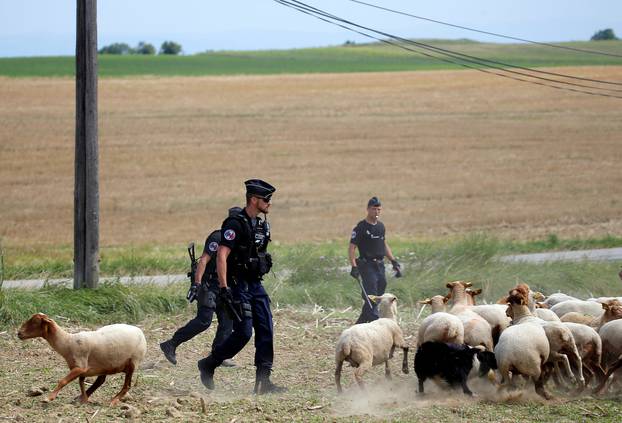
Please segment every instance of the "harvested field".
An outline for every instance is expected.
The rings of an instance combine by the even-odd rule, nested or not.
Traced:
[[[524,84],[471,71],[426,72],[221,77],[104,79],[100,81],[100,139],[101,245],[181,243],[205,233],[220,223],[227,208],[242,201],[244,178],[263,177],[278,187],[271,216],[275,240],[290,243],[306,240],[346,239],[356,221],[363,216],[366,200],[377,194],[385,204],[383,218],[392,237],[428,237],[476,231],[490,231],[501,236],[531,238],[552,232],[562,237],[622,234],[622,171],[622,110],[620,100],[589,96]],[[70,79],[0,79],[0,234],[6,246],[71,244],[73,233],[74,80]],[[610,80],[622,80],[622,67],[562,68],[563,73]]]
[[[159,350],[158,342],[168,338],[177,327],[191,317],[193,307],[189,307],[187,313],[167,318],[153,317],[140,324],[149,340],[147,357],[125,404],[112,408],[108,406],[108,401],[121,387],[123,377],[119,375],[108,377],[105,384],[93,395],[89,404],[81,405],[71,402],[80,393],[77,381],[67,385],[54,402],[44,403],[41,396],[28,396],[29,391],[48,393],[67,372],[65,362],[42,339],[19,341],[13,332],[0,332],[0,377],[9,383],[0,384],[0,419],[35,422],[54,421],[123,421],[124,417],[138,416],[138,421],[217,421],[221,422],[292,421],[376,421],[381,418],[396,421],[440,421],[453,422],[476,421],[529,421],[536,420],[555,422],[573,422],[596,418],[615,422],[620,412],[619,396],[596,398],[587,395],[571,398],[568,393],[553,390],[556,399],[547,402],[537,397],[532,387],[521,394],[500,397],[487,381],[473,381],[469,384],[479,397],[467,398],[457,391],[449,394],[428,381],[424,397],[416,395],[416,380],[412,368],[412,353],[409,359],[410,375],[400,373],[402,352],[397,352],[391,363],[394,379],[391,383],[384,381],[384,366],[377,366],[367,373],[368,393],[362,393],[354,383],[351,367],[344,367],[344,395],[337,395],[334,385],[334,345],[339,333],[357,317],[352,310],[324,310],[320,308],[275,308],[275,369],[272,380],[290,388],[284,395],[253,396],[254,369],[253,364],[253,341],[234,359],[239,367],[218,369],[216,375],[216,391],[208,392],[200,383],[195,362],[210,350],[214,327],[178,348],[178,366],[169,365]],[[401,310],[402,326],[412,344],[416,333],[415,310]],[[76,323],[69,324],[56,317],[63,326],[77,330]],[[201,399],[205,405],[205,412],[201,406]]]

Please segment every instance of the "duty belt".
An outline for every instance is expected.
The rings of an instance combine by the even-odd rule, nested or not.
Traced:
[[[364,262],[372,262],[376,263],[385,261],[384,260],[384,257],[374,258],[369,258],[359,257],[359,261],[360,260]]]

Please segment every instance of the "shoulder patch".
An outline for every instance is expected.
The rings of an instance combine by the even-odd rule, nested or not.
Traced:
[[[224,238],[229,241],[231,241],[235,239],[236,238],[236,234],[234,230],[230,229],[227,229],[224,234]]]
[[[357,235],[356,231],[353,230],[351,234],[351,239],[355,239]]]
[[[215,252],[216,251],[217,251],[219,244],[216,242],[210,242],[208,246],[209,251]]]

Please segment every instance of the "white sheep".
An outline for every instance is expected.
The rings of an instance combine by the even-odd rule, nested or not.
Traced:
[[[470,310],[481,316],[483,318],[488,322],[491,328],[491,335],[494,343],[497,342],[501,332],[509,326],[511,321],[506,314],[507,304],[490,304],[476,305],[475,296],[480,295],[483,289],[475,289],[467,288],[465,291],[467,295],[467,299],[472,306]]]
[[[570,296],[566,294],[557,292],[559,293],[550,294],[543,302],[546,304],[550,307],[552,307],[557,304],[567,301],[572,300],[578,300],[576,297]]]
[[[513,377],[518,374],[532,379],[537,393],[547,399],[551,398],[550,394],[545,390],[544,385],[547,376],[552,367],[547,362],[550,350],[547,337],[541,325],[534,323],[525,323],[517,325],[512,325],[502,332],[494,351],[499,371],[502,377],[500,389],[505,389],[510,380],[510,371]]]
[[[435,341],[447,343],[464,344],[464,329],[462,321],[454,315],[445,312],[445,304],[448,298],[441,295],[437,295],[418,302],[421,304],[430,304],[433,312],[423,320],[418,329],[417,345],[418,347],[425,342],[431,341]]]
[[[336,362],[335,381],[338,392],[342,392],[341,377],[343,362],[347,361],[355,368],[354,377],[360,387],[364,389],[364,383],[362,377],[366,371],[375,365],[385,363],[385,375],[389,380],[391,376],[388,361],[392,357],[395,347],[403,348],[404,354],[402,372],[408,373],[407,357],[408,347],[404,340],[402,331],[397,323],[397,298],[392,294],[385,293],[382,297],[369,296],[372,300],[379,304],[378,308],[380,319],[367,323],[358,324],[344,330],[337,341],[335,358]]]
[[[570,312],[576,312],[591,315],[595,317],[599,317],[603,312],[601,304],[597,302],[592,301],[574,300],[569,300],[555,305],[551,307],[551,310],[561,318],[561,317]]]
[[[602,367],[607,370],[607,377],[597,389],[598,393],[606,389],[609,377],[619,366],[619,360],[622,353],[622,320],[619,319],[608,322],[601,327],[598,332],[602,341]]]
[[[602,381],[605,373],[601,366],[602,348],[602,341],[596,330],[583,324],[568,322],[562,323],[570,330],[582,360],[583,368],[583,373],[585,376],[585,386],[589,386],[592,377],[596,377],[597,382]]]
[[[564,314],[561,318],[561,321],[578,323],[587,325],[598,330],[601,327],[608,322],[622,318],[622,305],[616,298],[602,303],[596,303],[601,305],[602,309],[602,313],[598,316],[588,315],[582,313],[572,312]]]
[[[527,284],[519,284],[510,291],[508,299],[510,306],[508,313],[512,319],[513,326],[523,323],[536,323],[542,326],[548,339],[550,347],[550,351],[548,360],[553,363],[561,363],[568,374],[575,378],[582,386],[585,383],[582,370],[583,366],[582,361],[573,338],[571,331],[560,322],[552,321],[545,321],[533,315],[527,306],[531,291]],[[576,376],[571,372],[569,359],[572,363],[576,370]]]
[[[56,387],[49,395],[48,401],[54,400],[62,388],[78,377],[81,393],[80,398],[81,402],[86,403],[93,392],[103,384],[107,375],[123,372],[125,376],[123,388],[111,401],[110,405],[113,406],[126,395],[131,386],[132,375],[144,358],[147,347],[146,340],[142,331],[138,327],[122,324],[116,324],[103,327],[95,331],[87,331],[71,334],[65,331],[53,320],[44,314],[38,312],[22,325],[18,332],[18,337],[23,340],[31,338],[42,337],[65,359],[70,369],[69,373],[59,381]],[[91,376],[97,376],[94,383],[89,389],[85,391],[84,379]]]
[[[488,351],[493,351],[493,342],[491,325],[482,317],[471,310],[473,306],[469,304],[468,295],[465,290],[473,285],[471,283],[462,281],[454,281],[446,285],[450,290],[450,296],[454,303],[449,313],[456,315],[462,321],[464,329],[464,342],[472,347],[482,346]]]

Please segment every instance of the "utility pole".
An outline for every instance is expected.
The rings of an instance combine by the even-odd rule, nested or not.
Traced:
[[[74,289],[85,288],[96,288],[99,280],[99,194],[98,171],[98,120],[97,97],[97,0],[77,0],[76,61],[76,116],[75,139],[75,175],[74,198]]]

